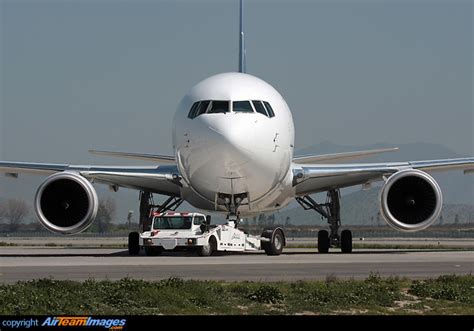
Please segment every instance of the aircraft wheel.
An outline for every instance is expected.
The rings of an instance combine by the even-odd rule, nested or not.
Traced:
[[[320,230],[318,233],[318,252],[321,253],[328,253],[330,244],[329,236],[328,231],[324,230]]]
[[[352,234],[350,230],[343,230],[341,233],[341,249],[342,253],[351,253],[352,251]]]
[[[128,242],[128,246],[129,254],[133,256],[138,255],[140,250],[139,241],[139,233],[137,232],[131,232],[130,234],[129,232]]]

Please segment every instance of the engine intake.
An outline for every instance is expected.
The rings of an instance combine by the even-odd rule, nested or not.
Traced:
[[[64,172],[50,175],[39,187],[35,197],[35,212],[41,224],[51,231],[62,234],[75,234],[83,231],[89,227],[96,217],[98,208],[98,200],[96,192],[93,186],[88,180],[76,173],[68,172]]]
[[[397,230],[407,232],[411,232],[423,230],[433,224],[440,215],[442,206],[442,195],[440,187],[434,179],[428,174],[419,170],[409,169],[400,171],[390,177],[382,188],[380,196],[380,203],[382,216],[390,226]]]

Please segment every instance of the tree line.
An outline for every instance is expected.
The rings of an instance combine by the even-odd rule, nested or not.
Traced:
[[[22,232],[26,226],[29,230],[40,231],[44,229],[40,223],[35,218],[31,223],[31,218],[34,214],[31,206],[27,204],[24,200],[12,198],[4,201],[0,201],[0,223],[2,223],[2,228],[8,232]],[[114,199],[109,197],[100,200],[96,219],[87,231],[104,233],[110,231],[113,221],[116,216],[116,203]]]

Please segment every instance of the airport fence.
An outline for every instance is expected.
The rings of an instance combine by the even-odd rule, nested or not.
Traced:
[[[351,228],[353,238],[398,238],[472,238],[474,241],[474,228],[468,229],[457,229],[427,230],[411,233],[405,233],[387,229],[363,229]],[[64,236],[45,231],[39,231],[35,232],[0,232],[0,238],[23,237],[53,237],[64,238]],[[74,235],[75,238],[109,238],[128,237],[128,231],[116,231],[118,232],[98,233],[94,233],[90,232]],[[285,231],[287,237],[306,238],[317,238],[318,229],[311,230],[305,229],[297,229],[287,228]],[[263,229],[252,229],[247,231],[252,234],[260,234]]]
[[[406,233],[395,231],[360,231],[351,229],[352,233],[352,237],[355,239],[360,238],[424,238],[472,238],[474,241],[474,231],[453,232],[439,231],[423,231],[412,233]],[[290,231],[286,231],[287,237],[307,237],[311,238],[312,237],[317,238],[317,231],[302,231],[298,232]]]
[[[37,231],[39,232],[0,232],[0,238],[21,237],[36,237],[34,238],[51,237],[63,238],[67,236],[50,232]],[[77,234],[73,236],[69,236],[67,237],[82,238],[109,238],[128,237],[128,232],[122,232],[100,233],[83,233]]]

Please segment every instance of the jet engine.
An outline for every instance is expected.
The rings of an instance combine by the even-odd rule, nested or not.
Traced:
[[[76,173],[72,172],[61,172],[49,176],[39,187],[35,197],[35,211],[40,223],[50,231],[62,234],[75,234],[83,231],[89,227],[96,217],[98,208],[98,199],[97,194],[93,186],[88,180]]]
[[[440,215],[442,206],[442,193],[440,188],[436,181],[428,174],[420,170],[409,169],[398,172],[390,176],[382,188],[380,196],[380,208],[382,216],[391,227],[397,230],[405,232],[412,232],[422,230],[428,227],[434,223]]]

